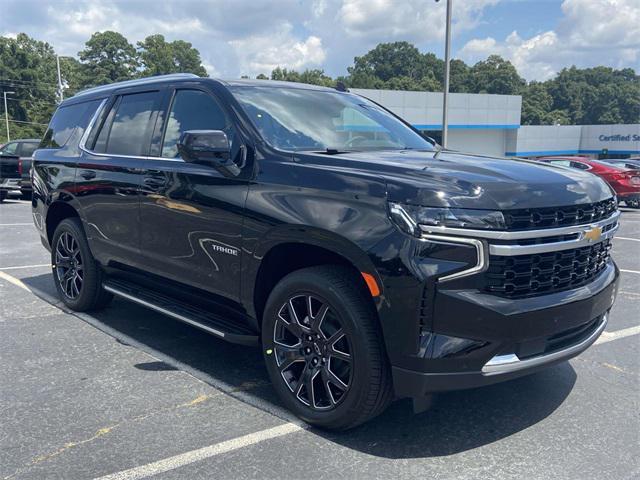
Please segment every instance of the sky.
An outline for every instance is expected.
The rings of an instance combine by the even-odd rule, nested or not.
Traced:
[[[168,40],[181,39],[191,42],[200,52],[205,67],[211,76],[231,78],[247,75],[268,74],[277,66],[293,69],[320,68],[332,76],[345,75],[355,56],[362,55],[382,42],[407,41],[414,43],[422,52],[432,52],[443,58],[444,46],[446,0],[255,0],[89,0],[57,1],[33,0],[1,0],[0,5],[0,36],[14,36],[20,32],[50,43],[60,55],[76,55],[94,31],[114,30],[123,34],[134,44],[148,35],[160,33]],[[527,80],[546,80],[565,66],[589,67],[599,65],[640,70],[640,0],[453,0],[452,56],[471,64],[496,53],[510,60]]]

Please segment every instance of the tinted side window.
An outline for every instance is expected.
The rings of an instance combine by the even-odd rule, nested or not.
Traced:
[[[113,120],[119,101],[118,100],[113,106],[108,113],[98,134],[97,138],[93,147],[93,151],[100,153],[104,153],[106,150],[107,141]],[[90,136],[94,135],[93,131]]]
[[[129,155],[142,156],[148,154],[150,139],[153,128],[153,121],[159,98],[159,92],[147,92],[143,93],[123,95],[105,121],[96,143],[95,151],[118,155]]]
[[[589,168],[590,167],[586,164],[580,162],[576,162],[575,161],[571,162],[571,167],[584,170],[588,170]]]
[[[90,118],[98,107],[100,100],[91,101],[58,108],[51,120],[48,128],[38,148],[60,148],[65,145],[75,130],[79,128],[82,129],[86,128]]]
[[[38,148],[38,143],[29,142],[25,142],[21,144],[20,155],[20,156],[24,157],[28,157],[32,156],[34,151]]]
[[[17,151],[18,143],[16,142],[12,142],[7,144],[0,150],[0,153],[8,155],[16,155]]]
[[[181,134],[185,131],[192,130],[224,130],[227,125],[225,114],[218,104],[209,94],[196,90],[178,90],[173,100],[167,123],[161,157],[174,158],[179,156],[177,148],[177,144]]]

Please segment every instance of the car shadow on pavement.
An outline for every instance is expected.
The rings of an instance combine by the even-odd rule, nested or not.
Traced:
[[[576,374],[571,364],[565,363],[526,377],[487,387],[438,395],[431,410],[414,416],[411,402],[406,399],[394,402],[382,415],[355,429],[345,432],[325,432],[314,429],[310,431],[337,444],[375,456],[396,459],[434,457],[454,454],[486,445],[519,432],[545,419],[560,406],[571,391],[576,381]],[[247,392],[261,400],[282,406],[270,384],[259,349],[230,344],[194,328],[124,300],[115,299],[108,308],[90,315],[99,322],[99,326],[128,337],[218,382],[223,382],[235,390]],[[21,279],[26,285],[57,298],[50,273]],[[147,371],[151,376],[157,371],[172,367],[160,361],[132,366]],[[128,345],[121,337],[119,343]]]
[[[444,393],[437,396],[431,409],[418,415],[413,414],[411,401],[407,400],[396,402],[380,417],[356,429],[338,435],[332,434],[324,436],[337,443],[371,455],[394,459],[434,457],[451,455],[492,443],[526,429],[546,418],[560,406],[571,391],[575,383],[576,375],[572,366],[566,362],[547,370],[522,378],[495,385],[475,389]]]

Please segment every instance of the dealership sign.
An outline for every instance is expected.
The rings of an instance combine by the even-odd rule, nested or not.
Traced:
[[[640,141],[640,135],[635,134],[631,134],[625,135],[617,134],[615,135],[601,135],[598,137],[599,141],[604,142],[631,142],[631,141],[635,142]]]

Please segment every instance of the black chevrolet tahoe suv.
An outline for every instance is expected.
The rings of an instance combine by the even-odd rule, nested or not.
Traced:
[[[618,226],[617,200],[609,186],[592,174],[533,162],[466,155],[437,148],[410,125],[371,100],[337,89],[261,80],[220,81],[181,74],[118,83],[81,92],[60,105],[36,154],[32,171],[34,221],[50,254],[57,292],[69,308],[81,311],[101,308],[117,295],[232,342],[261,346],[272,385],[288,408],[307,422],[326,428],[347,429],[378,415],[394,398],[411,397],[419,403],[435,392],[476,387],[522,376],[575,356],[590,346],[604,330],[617,290],[619,271],[610,257],[611,239]]]

